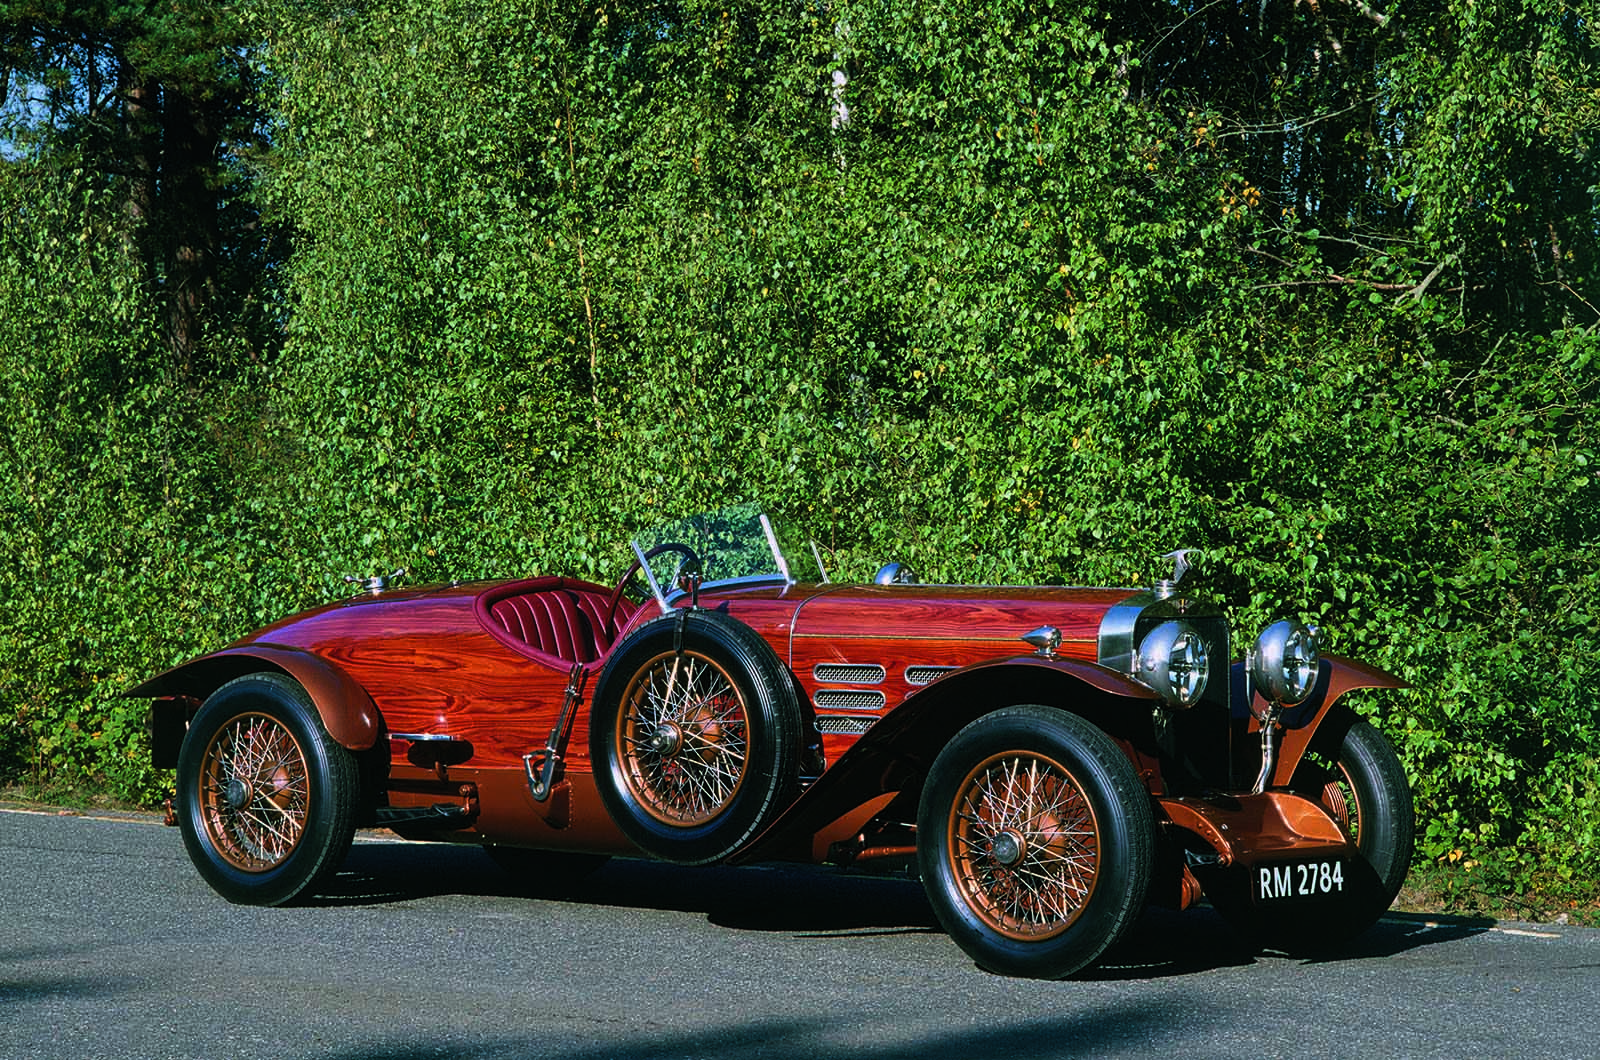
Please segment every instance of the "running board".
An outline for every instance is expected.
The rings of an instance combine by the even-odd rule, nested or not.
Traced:
[[[467,808],[459,804],[439,803],[426,807],[378,807],[375,812],[375,823],[377,827],[392,827],[396,825],[434,827],[442,829],[450,829],[464,827],[470,823],[471,815]]]

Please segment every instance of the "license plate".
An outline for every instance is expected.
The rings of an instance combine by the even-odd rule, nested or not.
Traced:
[[[1345,880],[1342,861],[1338,859],[1320,861],[1256,866],[1254,870],[1254,889],[1256,900],[1264,902],[1274,902],[1337,896],[1343,893]]]

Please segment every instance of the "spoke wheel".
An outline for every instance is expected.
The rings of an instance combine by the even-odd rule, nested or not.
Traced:
[[[1080,786],[1062,765],[1044,756],[1009,754],[992,757],[976,766],[961,785],[950,819],[948,839],[957,880],[974,912],[999,933],[1018,942],[1049,938],[1065,931],[1080,914],[1093,893],[1100,865],[1100,839],[1093,809]]]
[[[651,621],[633,631],[615,648],[596,687],[590,726],[590,747],[597,789],[610,817],[633,842],[652,856],[685,864],[704,864],[724,859],[759,833],[794,796],[802,747],[801,716],[791,677],[762,637],[730,616],[714,612],[680,611]]]
[[[951,937],[982,967],[1002,974],[1061,979],[1091,964],[1128,931],[1143,905],[1154,864],[1154,824],[1149,798],[1124,754],[1104,733],[1084,719],[1053,707],[1026,705],[997,710],[972,722],[950,741],[935,760],[922,792],[918,818],[918,861],[931,906]]]
[[[1311,749],[1298,767],[1291,786],[1294,790],[1319,804],[1350,838],[1355,850],[1346,860],[1341,900],[1318,910],[1268,908],[1251,902],[1247,874],[1217,872],[1214,883],[1206,883],[1208,896],[1249,945],[1298,952],[1326,951],[1345,945],[1370,927],[1390,906],[1405,880],[1414,838],[1413,806],[1408,781],[1390,742],[1380,731],[1340,709],[1325,720]]]
[[[279,906],[310,894],[339,868],[353,838],[360,777],[354,756],[330,737],[304,688],[278,672],[243,676],[222,686],[203,705],[191,723],[179,756],[175,805],[187,852],[205,880],[230,902]]]
[[[310,810],[309,779],[305,754],[292,733],[278,720],[264,713],[245,713],[224,722],[203,753],[199,797],[202,809],[202,825],[219,856],[234,867],[247,872],[267,871],[281,865],[298,846],[304,834]]]
[[[668,652],[648,661],[636,674],[625,691],[616,731],[618,757],[625,763],[625,782],[642,809],[661,823],[673,826],[698,826],[709,822],[728,809],[741,789],[748,766],[749,726],[744,702],[733,678],[710,657],[686,650],[681,656]]]
[[[1343,829],[1359,854],[1357,884],[1347,917],[1339,918],[1338,932],[1347,938],[1366,929],[1389,907],[1405,881],[1414,841],[1414,814],[1408,779],[1388,738],[1366,721],[1349,718],[1330,718],[1334,726],[1326,745],[1332,751],[1317,749],[1300,765],[1293,786],[1316,800]],[[1341,736],[1338,730],[1340,721],[1348,721]]]
[[[1342,762],[1335,762],[1331,771],[1331,775],[1323,787],[1318,801],[1329,814],[1340,826],[1353,843],[1360,847],[1361,813],[1360,804],[1348,766]]]

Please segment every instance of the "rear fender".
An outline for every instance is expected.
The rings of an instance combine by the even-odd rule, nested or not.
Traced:
[[[1148,705],[1157,694],[1132,678],[1083,660],[1026,656],[980,663],[946,675],[879,720],[750,845],[731,859],[743,862],[769,857],[820,857],[830,843],[846,836],[859,826],[857,808],[871,802],[881,809],[884,795],[918,789],[934,759],[954,735],[974,719],[1001,708],[1022,703],[1036,703],[1060,707],[1092,721],[1122,746],[1147,784],[1159,786],[1159,769],[1152,746],[1145,755],[1145,736],[1150,730]]]
[[[226,682],[250,673],[265,671],[281,672],[297,681],[309,694],[329,734],[337,743],[355,752],[369,749],[375,744],[381,725],[379,714],[368,693],[345,672],[324,659],[300,649],[256,643],[215,652],[165,672],[123,693],[127,698],[150,698],[158,701],[153,707],[153,729],[171,729],[174,713],[188,713],[191,705],[201,703]]]

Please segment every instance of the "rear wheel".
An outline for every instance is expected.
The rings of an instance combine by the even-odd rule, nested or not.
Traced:
[[[314,891],[343,861],[353,838],[359,777],[357,763],[349,751],[332,740],[305,691],[291,679],[273,672],[245,676],[225,684],[206,701],[190,726],[179,755],[176,807],[187,852],[205,880],[230,902],[280,906]]]
[[[1040,978],[1063,978],[1090,964],[1123,935],[1141,910],[1154,863],[1154,825],[1149,799],[1126,757],[1104,733],[1083,719],[1052,707],[1011,706],[980,718],[958,733],[936,759],[923,791],[918,818],[918,855],[922,877],[935,913],[949,934],[981,967],[1003,974]]]

